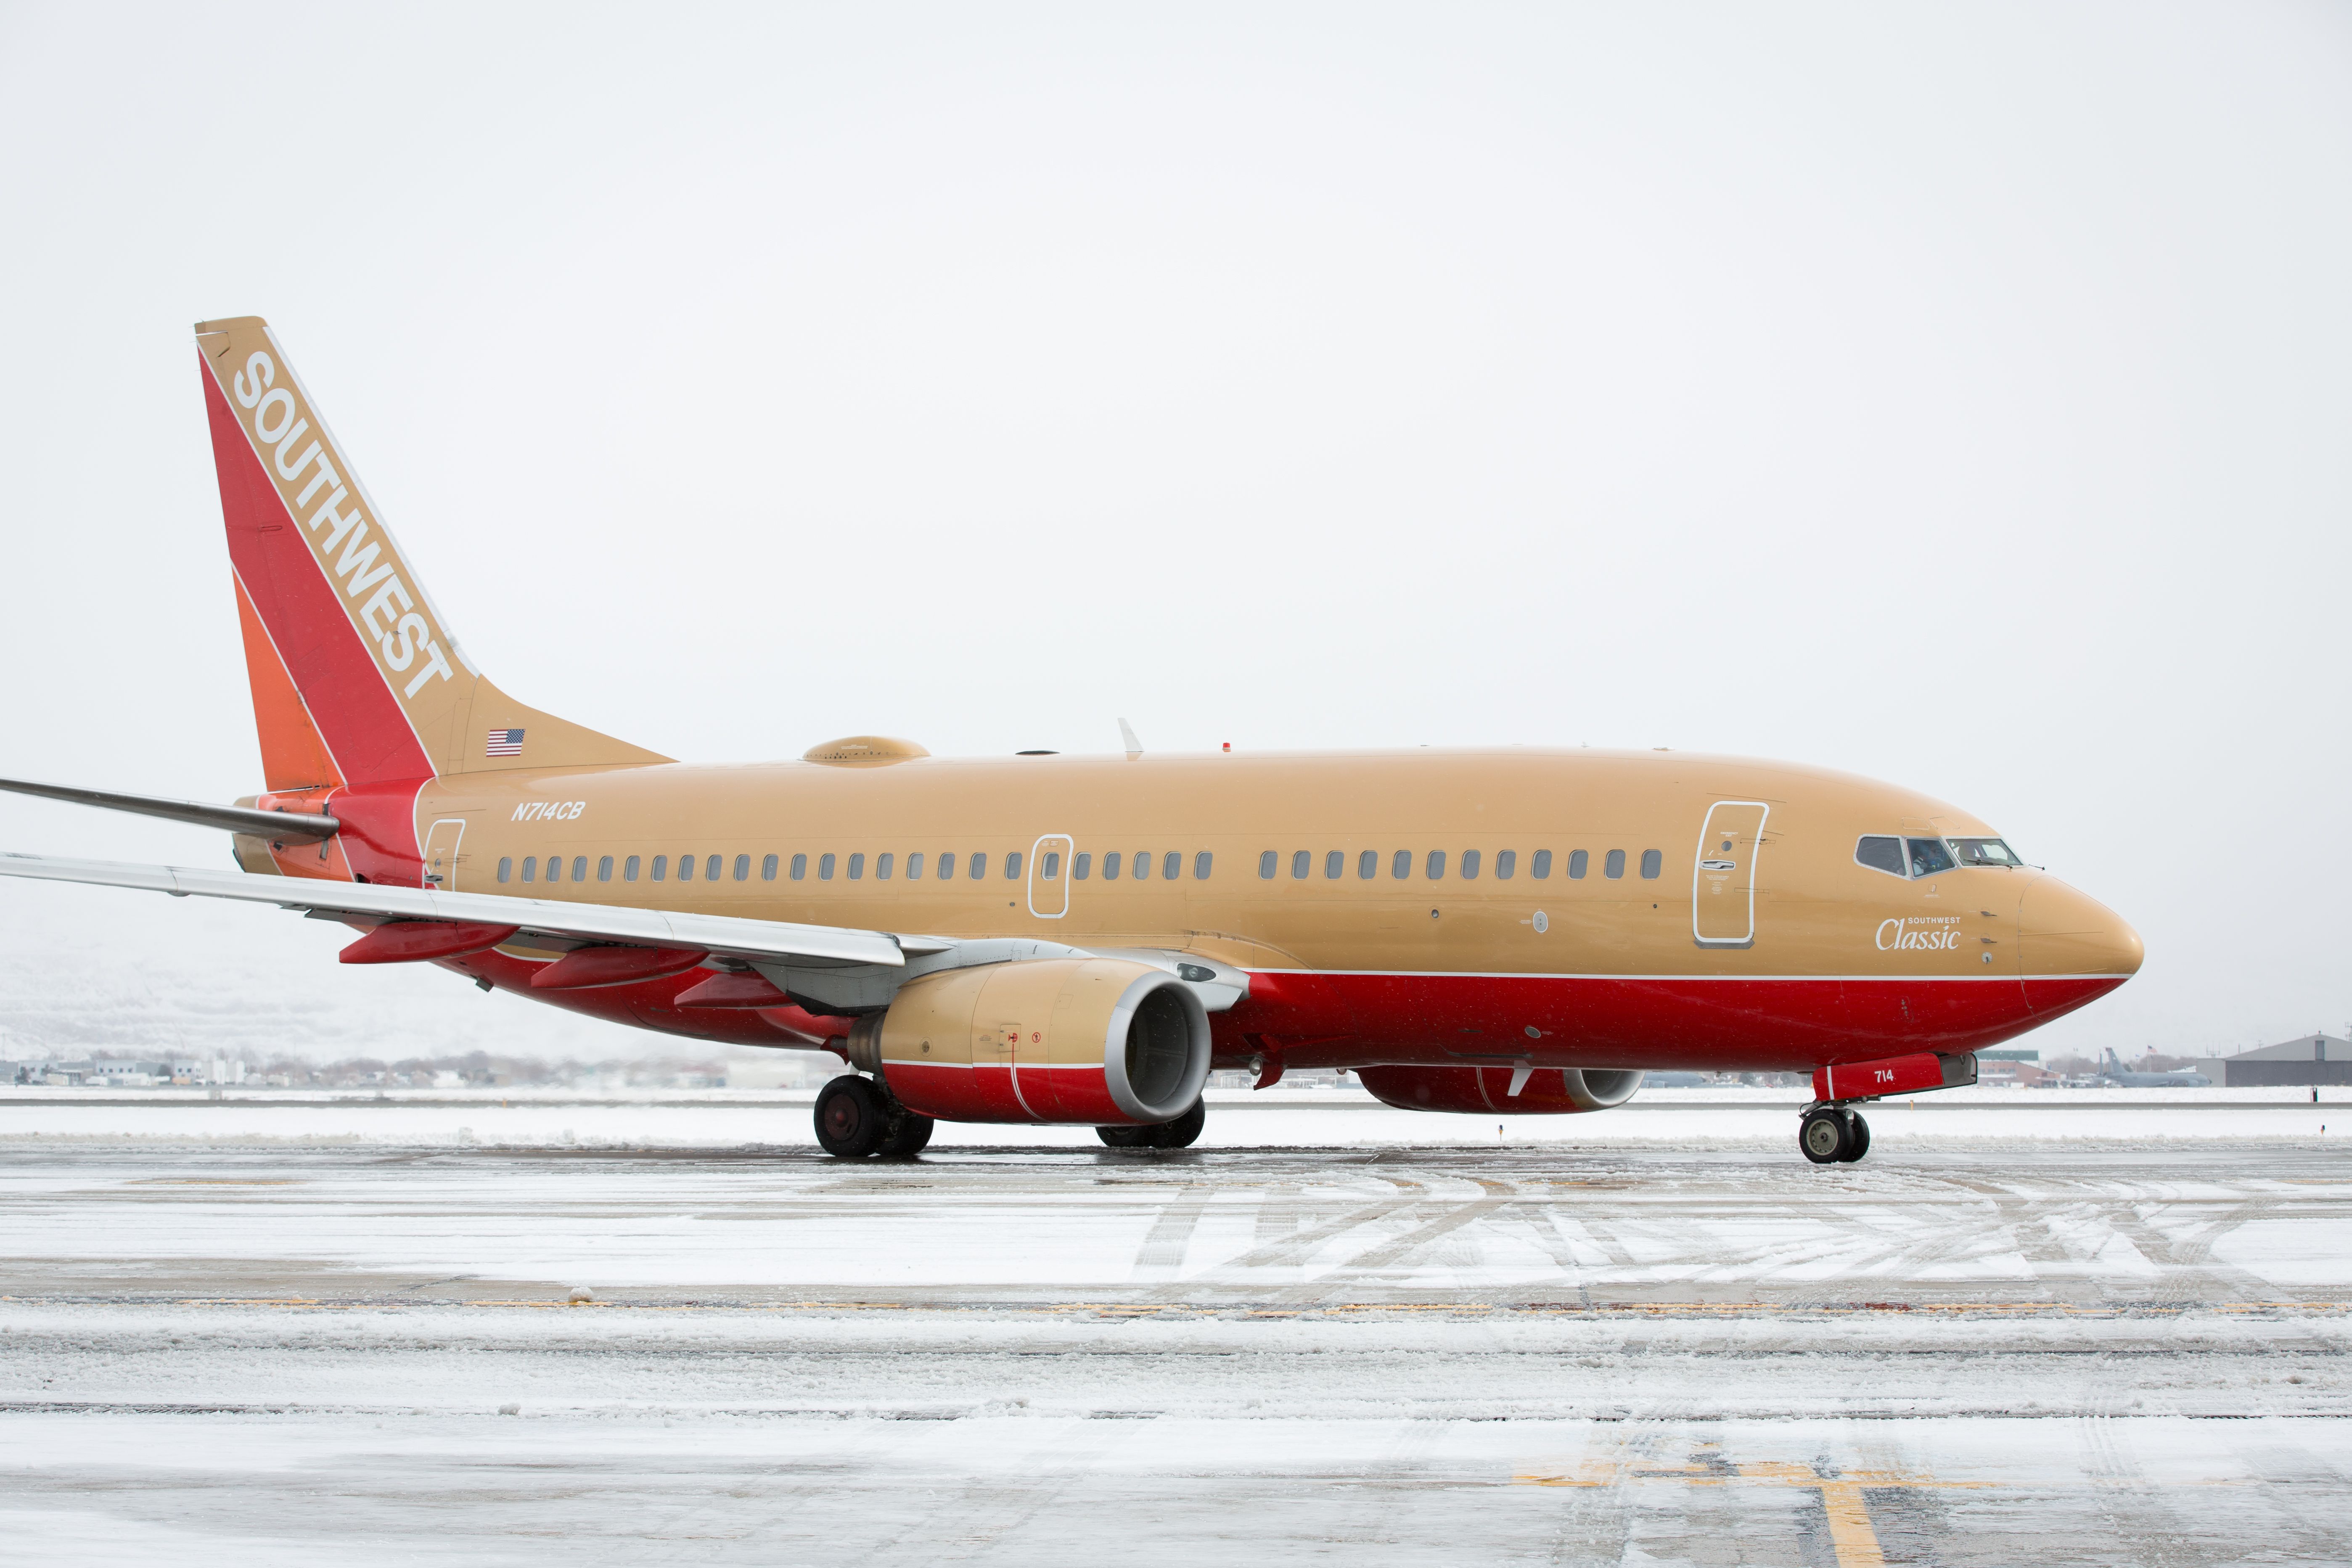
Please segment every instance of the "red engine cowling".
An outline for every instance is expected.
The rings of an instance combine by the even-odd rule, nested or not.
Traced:
[[[1192,989],[1163,970],[1125,959],[1034,959],[933,973],[907,983],[884,1014],[861,1019],[847,1042],[851,1064],[877,1073],[909,1109],[946,1121],[1111,1125],[1157,1124],[1180,1117],[1197,1100],[1209,1071],[1211,1038],[1206,1011]]]
[[[1646,1075],[1640,1069],[1552,1068],[1549,1068],[1381,1066],[1357,1069],[1366,1089],[1389,1106],[1413,1110],[1505,1114],[1564,1114],[1610,1109],[1630,1100]],[[1525,1072],[1517,1095],[1511,1093],[1514,1078]]]

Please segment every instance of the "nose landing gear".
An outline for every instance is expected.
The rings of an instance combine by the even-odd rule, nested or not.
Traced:
[[[1859,1112],[1843,1105],[1819,1104],[1806,1110],[1801,1120],[1798,1141],[1806,1159],[1817,1164],[1856,1162],[1866,1153],[1870,1142],[1869,1125]]]

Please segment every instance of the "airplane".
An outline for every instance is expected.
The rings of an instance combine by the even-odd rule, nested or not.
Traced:
[[[2095,1079],[2102,1084],[2118,1087],[2148,1088],[2181,1087],[2187,1088],[2210,1087],[2212,1080],[2207,1076],[2188,1068],[2162,1072],[2138,1071],[2124,1068],[2113,1049],[2109,1047],[2105,1052]]]
[[[1820,1165],[1862,1159],[1870,1133],[1857,1105],[1975,1081],[1975,1053],[2088,1005],[2137,972],[2142,941],[2113,910],[2021,858],[1987,823],[1919,793],[1818,767],[1685,752],[1516,749],[1148,754],[1122,719],[1123,752],[941,759],[909,741],[867,734],[820,742],[797,760],[754,766],[683,763],[520,703],[467,658],[265,321],[246,316],[194,329],[265,787],[231,806],[14,780],[0,787],[227,831],[236,871],[0,855],[0,873],[274,905],[355,928],[342,962],[434,963],[481,987],[703,1042],[830,1052],[844,1063],[814,1108],[818,1143],[841,1159],[915,1155],[940,1121],[1090,1126],[1112,1148],[1185,1148],[1200,1135],[1209,1071],[1246,1067],[1264,1088],[1292,1068],[1347,1068],[1384,1104],[1423,1112],[1585,1114],[1625,1104],[1648,1072],[1811,1072],[1798,1143]]]

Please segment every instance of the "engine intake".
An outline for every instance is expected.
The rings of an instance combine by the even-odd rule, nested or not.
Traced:
[[[1642,1069],[1563,1068],[1520,1069],[1507,1067],[1456,1067],[1383,1066],[1358,1068],[1358,1075],[1368,1090],[1389,1106],[1412,1110],[1511,1114],[1565,1114],[1611,1109],[1631,1100],[1646,1076]],[[1517,1096],[1510,1093],[1513,1078],[1524,1070],[1527,1075]]]
[[[1194,991],[1164,970],[1122,959],[1064,958],[1021,961],[932,973],[908,982],[883,1013],[860,1019],[848,1042],[851,1064],[877,1073],[903,1103],[923,1114],[952,1121],[1123,1125],[1169,1122],[1192,1108],[1207,1079],[1212,1042],[1206,1011]]]

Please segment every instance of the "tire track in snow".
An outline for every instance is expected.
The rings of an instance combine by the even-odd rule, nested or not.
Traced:
[[[1247,1276],[1257,1270],[1301,1264],[1329,1239],[1365,1226],[1373,1225],[1401,1212],[1412,1209],[1425,1202],[1423,1184],[1398,1177],[1378,1178],[1403,1191],[1403,1194],[1345,1211],[1335,1217],[1247,1252],[1181,1281],[1184,1289],[1248,1284]],[[1160,1293],[1160,1299],[1170,1299],[1169,1293]]]
[[[1174,1279],[1179,1273],[1195,1231],[1217,1189],[1206,1183],[1187,1185],[1163,1208],[1139,1250],[1129,1279],[1136,1282],[1151,1282]]]

